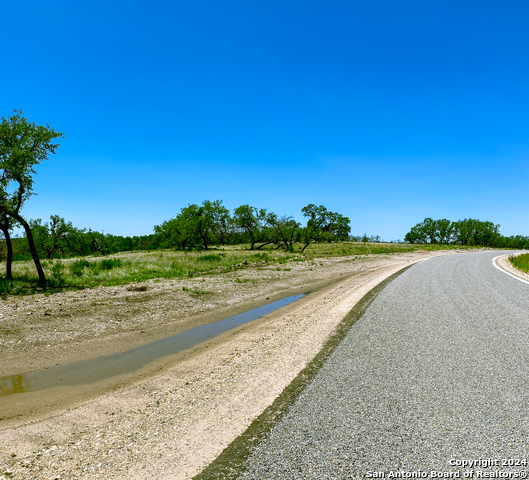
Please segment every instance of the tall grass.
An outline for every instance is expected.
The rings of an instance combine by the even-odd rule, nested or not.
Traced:
[[[300,247],[293,252],[289,252],[273,247],[267,249],[250,251],[248,246],[226,246],[204,252],[186,252],[170,250],[163,250],[135,252],[123,252],[105,257],[86,257],[51,261],[43,259],[42,263],[48,282],[45,291],[57,291],[65,289],[79,289],[98,286],[113,286],[145,281],[151,279],[188,278],[205,274],[229,272],[238,268],[252,267],[257,268],[273,264],[283,264],[293,261],[311,260],[316,257],[355,256],[371,254],[386,254],[429,249],[435,249],[431,246],[403,244],[340,242],[334,243],[311,244],[301,256]],[[0,295],[32,293],[43,290],[38,284],[38,279],[32,261],[13,261],[13,280],[8,281],[0,276]]]
[[[527,273],[529,273],[529,253],[525,254],[519,255],[518,256],[510,255],[509,258],[510,261],[513,266]]]
[[[103,259],[99,257],[88,257],[51,261],[43,260],[42,265],[48,281],[47,291],[61,290],[66,288],[79,289],[101,285],[112,286],[144,281],[157,278],[191,278],[195,276],[214,272],[219,273],[227,272],[240,267],[256,266],[285,261],[292,257],[281,251],[260,252],[228,247],[221,251],[206,254],[199,252],[178,252],[170,250],[163,250],[115,254]],[[38,285],[38,278],[31,261],[15,261],[13,265],[13,281],[0,277],[0,295],[33,293],[42,290]]]

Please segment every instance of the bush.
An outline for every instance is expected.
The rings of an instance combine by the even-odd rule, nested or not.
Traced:
[[[13,281],[10,281],[2,279],[1,281],[0,279],[0,295],[4,295],[10,293],[13,289]]]
[[[117,267],[121,267],[123,264],[122,260],[118,259],[103,259],[99,264],[100,268],[104,270],[110,270],[113,268]]]
[[[52,273],[50,281],[51,286],[58,287],[62,286],[65,282],[64,275],[65,265],[60,262],[55,262],[52,267]]]
[[[85,266],[86,267],[90,268],[91,264],[86,260],[77,260],[71,264],[70,267],[70,273],[75,276],[79,277],[83,275]]]

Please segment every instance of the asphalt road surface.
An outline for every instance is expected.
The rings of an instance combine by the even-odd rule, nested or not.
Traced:
[[[493,268],[492,259],[503,252],[479,252],[435,258],[413,266],[385,288],[349,332],[292,407],[261,442],[248,460],[240,479],[305,479],[386,478],[463,478],[465,473],[471,478],[523,478],[529,458],[529,286]]]

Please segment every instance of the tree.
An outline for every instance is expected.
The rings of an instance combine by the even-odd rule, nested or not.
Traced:
[[[276,213],[269,213],[267,217],[267,222],[272,229],[274,240],[279,246],[283,245],[287,251],[292,251],[293,245],[299,238],[299,234],[300,224],[291,217],[284,216],[279,218]]]
[[[418,224],[411,228],[411,230],[405,236],[403,241],[413,244],[417,244],[426,243],[427,239],[426,235],[422,229],[420,224]]]
[[[499,230],[500,225],[496,225],[489,221],[480,221],[476,219],[466,219],[455,222],[454,227],[455,237],[457,242],[463,245],[476,246],[496,246],[501,237]]]
[[[6,280],[12,280],[12,267],[13,251],[13,247],[10,234],[10,229],[11,231],[13,225],[13,221],[4,213],[0,212],[0,230],[3,234],[6,242]]]
[[[166,221],[162,224],[154,227],[155,234],[161,247],[172,247],[176,246],[179,250],[184,250],[187,248],[193,248],[200,244],[201,240],[197,232],[197,227],[196,222],[198,206],[194,204],[187,207],[182,208],[180,213],[173,219]]]
[[[349,239],[350,227],[350,219],[338,213],[329,211],[324,205],[317,206],[314,204],[310,204],[302,208],[303,215],[308,218],[306,227],[303,229],[302,236],[304,243],[303,252],[308,245],[312,241],[318,242],[325,241],[331,242],[332,240],[339,241],[344,241]]]
[[[420,223],[414,226],[405,236],[405,241],[412,243],[429,243],[434,244],[438,243],[447,244],[451,242],[452,240],[454,229],[454,224],[449,220],[445,219],[437,220],[427,217]]]
[[[436,221],[437,225],[437,230],[440,243],[444,244],[448,244],[453,242],[454,227],[454,223],[447,219],[441,219]]]
[[[474,219],[466,219],[455,222],[446,219],[434,220],[427,217],[424,221],[414,226],[405,236],[405,241],[411,243],[438,243],[445,244],[454,243],[469,246],[488,246],[490,247],[499,246],[506,240],[499,233],[499,225],[496,225],[489,221],[484,222]]]
[[[48,125],[40,126],[30,122],[22,116],[22,111],[15,111],[15,115],[7,119],[3,117],[0,123],[0,217],[7,216],[21,224],[25,231],[32,257],[39,276],[39,283],[43,285],[46,283],[46,278],[40,263],[30,226],[20,213],[22,207],[25,202],[33,193],[33,177],[35,173],[34,166],[47,159],[50,154],[54,155],[59,144],[53,143],[54,139],[64,137],[63,133],[57,132]]]
[[[70,222],[66,222],[65,219],[56,215],[50,215],[50,222],[43,225],[40,219],[30,221],[29,224],[32,231],[37,251],[40,256],[44,256],[48,259],[53,259],[56,254],[66,255],[68,253],[77,253],[72,247],[73,240],[75,236],[75,229]]]
[[[206,202],[210,202],[211,213],[213,220],[213,232],[218,242],[223,245],[227,244],[231,236],[232,238],[233,223],[228,209],[222,205],[222,201],[217,200],[213,202],[206,201],[203,203],[204,207]]]
[[[234,224],[248,235],[251,245],[250,250],[253,250],[257,242],[265,242],[257,248],[261,248],[265,245],[272,243],[274,243],[266,239],[268,231],[267,213],[266,209],[258,209],[247,204],[237,207],[234,211]]]
[[[156,238],[161,246],[176,246],[180,249],[203,247],[206,251],[215,239],[219,239],[224,245],[231,226],[229,212],[222,204],[220,200],[213,201],[205,200],[200,206],[196,204],[191,204],[186,207],[182,208],[177,217],[154,227]]]
[[[89,230],[88,234],[90,239],[90,250],[92,254],[99,252],[104,256],[108,253],[107,249],[105,233],[101,232]]]
[[[211,244],[212,236],[214,233],[218,232],[224,243],[224,239],[229,217],[229,211],[222,205],[222,201],[217,200],[213,202],[206,200],[196,210],[196,220],[197,230],[202,240],[204,249],[208,250],[208,244]]]

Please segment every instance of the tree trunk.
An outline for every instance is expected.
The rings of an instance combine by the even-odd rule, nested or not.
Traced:
[[[254,248],[256,241],[253,236],[254,235],[250,235],[251,241],[251,246],[250,250],[254,250]]]
[[[6,266],[6,280],[13,280],[12,273],[12,262],[13,254],[12,243],[7,226],[2,225],[0,228],[5,236],[6,242],[7,251]]]
[[[264,243],[256,248],[256,250],[261,250],[264,246],[274,243],[273,241],[269,241],[269,242]]]
[[[39,283],[42,287],[46,285],[46,278],[41,265],[40,260],[38,256],[33,237],[29,224],[25,221],[23,217],[18,214],[13,212],[9,214],[22,225],[25,230],[31,254],[37,270],[39,278]]]
[[[200,232],[200,235],[202,239],[203,247],[204,245],[204,250],[208,250],[207,238],[207,234],[206,232],[203,236],[202,232]]]

